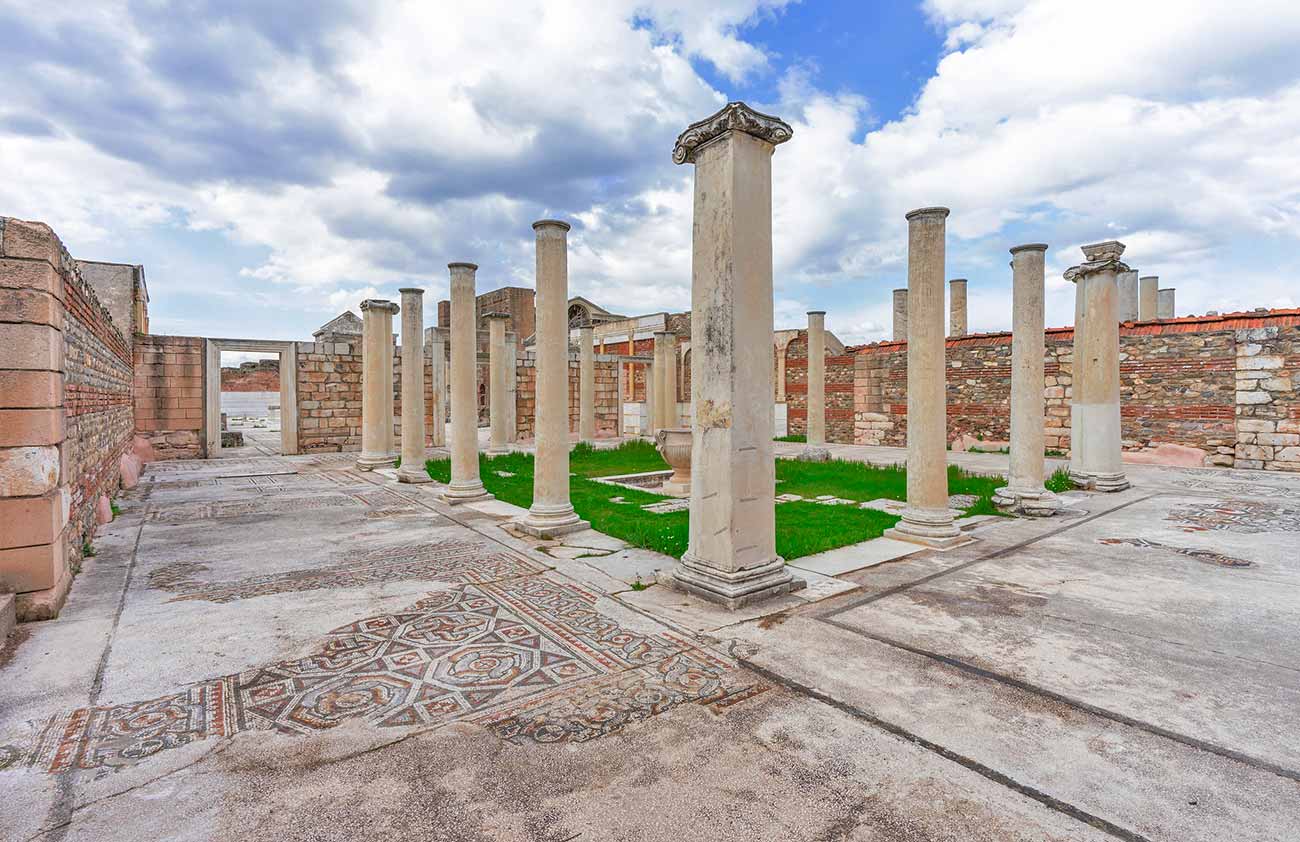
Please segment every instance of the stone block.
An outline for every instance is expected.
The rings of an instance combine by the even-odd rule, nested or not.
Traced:
[[[1260,433],[1255,435],[1255,443],[1263,445],[1282,446],[1300,445],[1300,435],[1287,433]]]
[[[0,449],[0,498],[37,496],[49,493],[57,487],[60,473],[60,455],[58,446],[33,446]]]
[[[48,325],[28,324],[0,324],[0,365],[7,369],[61,371],[63,367],[63,350],[64,344],[62,332]]]
[[[65,495],[57,490],[38,497],[20,497],[0,499],[0,549],[7,549],[53,543],[63,531],[67,516]]]
[[[1268,446],[1245,444],[1237,445],[1235,454],[1238,459],[1252,460],[1260,462],[1268,461],[1273,458],[1273,448]]]
[[[60,300],[64,298],[62,276],[48,263],[9,259],[0,259],[0,289],[19,289],[45,292]]]
[[[1240,419],[1236,422],[1236,429],[1240,432],[1250,432],[1254,433],[1275,431],[1275,422],[1270,420]]]
[[[28,323],[48,325],[61,330],[63,322],[63,304],[50,293],[41,290],[0,288],[0,322],[9,323]]]
[[[54,371],[16,370],[0,370],[0,408],[24,409],[57,407],[63,405],[63,379],[59,372]]]
[[[62,409],[0,409],[0,447],[12,447],[50,445],[58,444],[64,440],[64,413]]]
[[[119,475],[121,486],[125,489],[132,489],[138,484],[143,466],[142,459],[131,450],[123,453],[119,460]]]
[[[1260,355],[1255,357],[1243,358],[1237,359],[1237,365],[1240,370],[1264,370],[1279,369],[1283,367],[1284,362],[1283,357],[1276,355]]]
[[[1274,452],[1274,460],[1282,462],[1291,462],[1300,463],[1300,447],[1294,446],[1280,448]]]
[[[1283,378],[1270,378],[1259,381],[1260,387],[1271,392],[1291,392],[1294,388],[1291,378],[1281,377]]]
[[[1271,403],[1273,399],[1270,393],[1263,391],[1239,391],[1235,392],[1235,402],[1240,405],[1255,405]]]
[[[43,223],[11,219],[7,219],[3,229],[3,239],[0,243],[0,248],[4,257],[44,261],[54,268],[62,265],[62,249],[57,237],[49,226]]]

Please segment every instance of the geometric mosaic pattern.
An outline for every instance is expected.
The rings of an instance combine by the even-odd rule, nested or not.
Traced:
[[[327,493],[291,498],[260,498],[243,501],[207,501],[175,504],[163,507],[151,506],[144,512],[144,521],[151,522],[187,523],[191,521],[257,515],[283,514],[328,508],[364,506],[373,511],[367,516],[377,516],[373,513],[398,514],[417,511],[416,503],[403,495],[386,489],[340,493]],[[271,488],[255,489],[266,493]]]
[[[332,588],[353,587],[390,581],[415,580],[480,583],[535,574],[545,568],[520,556],[494,549],[489,545],[457,540],[444,540],[377,548],[363,553],[351,553],[341,560],[324,566],[245,578],[227,582],[204,582],[195,576],[209,569],[206,565],[187,562],[174,563],[151,571],[147,578],[149,588],[180,594],[169,601],[203,601],[223,604],[261,596]]]
[[[1231,568],[1241,568],[1254,566],[1253,562],[1206,550],[1169,545],[1147,539],[1137,538],[1105,538],[1097,542],[1106,545],[1125,545],[1141,548],[1158,549],[1184,555],[1203,562]]]
[[[1166,519],[1179,525],[1183,531],[1191,532],[1216,530],[1248,534],[1279,532],[1300,532],[1300,508],[1258,501],[1234,499],[1217,501],[1201,501],[1175,507],[1166,515]]]
[[[320,646],[307,655],[198,683],[177,693],[135,703],[84,708],[51,718],[29,747],[0,746],[0,768],[26,766],[57,773],[73,770],[109,770],[134,764],[157,753],[200,740],[254,730],[311,735],[357,718],[378,727],[432,726],[467,717],[507,739],[546,742],[587,740],[690,701],[721,709],[767,689],[745,679],[735,665],[667,632],[651,636],[628,629],[596,611],[594,595],[575,585],[531,576],[503,582],[459,585],[430,594],[405,610],[360,620],[330,632]]]
[[[1182,479],[1171,481],[1174,485],[1222,494],[1235,494],[1275,498],[1300,499],[1300,489],[1288,488],[1267,484],[1262,482],[1224,481],[1206,481],[1199,479]]]

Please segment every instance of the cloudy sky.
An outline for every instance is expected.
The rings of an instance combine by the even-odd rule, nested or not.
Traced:
[[[533,284],[531,221],[548,216],[571,220],[570,291],[627,314],[689,307],[691,168],[670,163],[676,133],[734,98],[785,118],[796,131],[773,156],[777,326],[798,326],[806,309],[826,309],[828,326],[852,343],[886,336],[891,289],[905,282],[906,210],[931,204],[949,206],[948,276],[970,278],[971,330],[1009,327],[1009,246],[1024,242],[1049,242],[1049,323],[1069,323],[1073,296],[1059,273],[1078,259],[1080,243],[1118,237],[1132,266],[1178,289],[1178,314],[1300,304],[1300,9],[1293,1],[927,0],[923,3],[804,0],[477,0],[473,3],[220,0],[52,3],[0,1],[6,75],[0,118],[0,214],[49,222],[77,257],[145,264],[154,333],[299,339],[341,310],[412,284],[428,288],[428,311],[446,294],[448,261],[476,261],[481,288]]]

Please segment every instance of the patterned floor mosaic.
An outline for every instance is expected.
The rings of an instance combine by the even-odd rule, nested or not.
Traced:
[[[1232,499],[1225,500],[1197,502],[1173,507],[1165,518],[1178,525],[1183,531],[1194,532],[1215,530],[1249,534],[1280,532],[1300,532],[1300,508],[1257,501]]]
[[[366,618],[333,631],[313,653],[199,683],[177,693],[136,703],[84,708],[51,718],[29,746],[0,746],[0,768],[33,767],[56,773],[78,770],[109,770],[132,765],[160,752],[198,741],[253,730],[310,735],[357,718],[377,727],[440,725],[463,717],[482,724],[505,740],[547,742],[587,740],[690,701],[720,710],[766,690],[728,662],[668,633],[647,635],[626,628],[595,610],[595,596],[579,587],[533,576],[499,583],[461,585],[432,593],[404,611]]]
[[[1174,546],[1142,538],[1105,538],[1097,541],[1105,545],[1126,545],[1138,548],[1163,550],[1187,556],[1203,562],[1229,568],[1241,568],[1254,566],[1252,562],[1211,551],[1192,548]]]
[[[255,515],[274,515],[331,508],[364,507],[369,510],[366,517],[383,517],[420,511],[418,504],[402,494],[386,489],[336,493],[321,493],[310,496],[265,498],[251,500],[207,501],[160,506],[152,505],[145,511],[144,518],[146,522],[186,523],[197,520],[228,518]],[[266,492],[266,487],[257,491]]]

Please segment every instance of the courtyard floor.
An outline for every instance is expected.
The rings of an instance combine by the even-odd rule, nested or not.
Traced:
[[[154,463],[99,536],[59,620],[23,625],[0,655],[0,837],[6,840],[226,839],[633,840],[1286,840],[1300,835],[1300,476],[1129,465],[1134,489],[1114,495],[1069,494],[1067,512],[1046,522],[995,518],[975,526],[976,543],[945,553],[922,551],[828,565],[809,591],[732,614],[659,587],[633,588],[660,560],[589,530],[560,543],[528,541],[501,527],[517,509],[498,502],[449,509],[436,500],[439,485],[397,485],[388,474],[355,472],[352,454],[283,457],[242,453],[207,462]],[[831,446],[838,458],[901,461],[901,449]],[[952,461],[977,471],[1005,470],[1005,455],[952,453]]]

